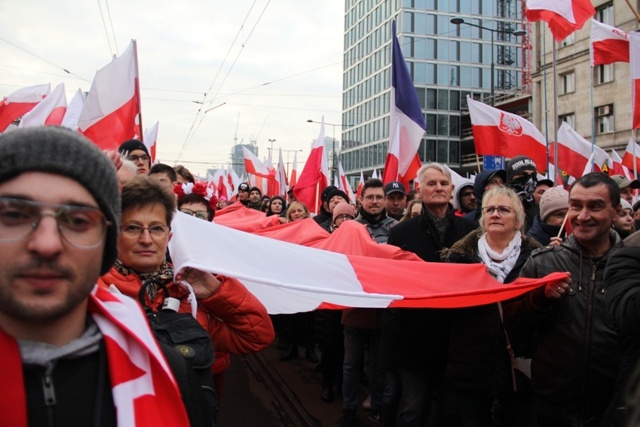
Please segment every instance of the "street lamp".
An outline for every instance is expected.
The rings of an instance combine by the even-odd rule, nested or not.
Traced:
[[[484,27],[484,26],[468,22],[461,18],[454,18],[449,21],[455,25],[460,25],[464,24],[484,30],[489,31],[491,35],[491,61],[490,70],[491,74],[490,79],[490,105],[494,106],[495,100],[495,62],[494,57],[495,53],[494,38],[494,33],[503,34],[511,34],[517,37],[525,35],[527,31],[521,30],[501,30],[493,28]]]
[[[335,180],[335,176],[337,168],[336,165],[335,135],[335,129],[337,126],[342,128],[351,127],[351,124],[334,124],[325,122],[321,122],[315,121],[311,119],[307,119],[307,123],[312,123],[323,124],[327,125],[332,126],[333,130],[332,139],[333,139],[332,144],[332,153],[331,160],[332,158],[331,178],[331,186]]]

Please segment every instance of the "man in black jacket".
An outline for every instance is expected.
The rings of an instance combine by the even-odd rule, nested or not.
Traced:
[[[620,212],[620,194],[618,186],[610,177],[601,173],[590,173],[576,181],[570,191],[567,223],[571,225],[573,232],[561,245],[544,247],[534,252],[520,272],[521,277],[540,278],[554,272],[569,272],[572,277],[559,284],[550,284],[530,292],[518,299],[508,302],[505,307],[505,324],[519,334],[535,333],[532,367],[532,376],[539,426],[598,426],[614,391],[614,385],[621,357],[617,333],[612,327],[605,312],[604,298],[607,293],[604,281],[604,270],[613,249],[619,242],[619,236],[610,228]]]
[[[430,398],[435,393],[442,399],[444,393],[443,382],[449,330],[449,320],[445,310],[429,309],[390,309],[385,312],[383,323],[383,361],[387,376],[387,386],[397,385],[394,393],[399,396],[397,419],[399,425],[424,425],[431,405]],[[400,223],[390,230],[388,243],[412,252],[427,262],[442,262],[440,253],[477,227],[471,220],[456,216],[449,203],[454,188],[449,171],[442,164],[430,163],[423,166],[418,172],[419,194],[423,202],[423,214]],[[383,409],[383,419],[395,418],[393,402],[385,402]],[[443,399],[439,400],[439,416],[442,417]],[[401,280],[397,286],[403,286]]]
[[[99,276],[109,270],[116,259],[120,217],[120,193],[115,168],[111,160],[91,142],[76,132],[48,126],[15,130],[0,136],[0,335],[1,373],[0,410],[3,425],[51,426],[56,425],[141,425],[142,421],[147,425],[211,425],[211,416],[207,411],[198,385],[185,360],[171,348],[158,348],[142,311],[134,301],[95,285]]]

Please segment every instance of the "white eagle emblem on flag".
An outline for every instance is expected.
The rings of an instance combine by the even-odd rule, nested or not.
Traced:
[[[523,128],[520,122],[515,118],[509,116],[501,112],[501,116],[499,126],[500,130],[514,136],[521,136],[523,132]]]

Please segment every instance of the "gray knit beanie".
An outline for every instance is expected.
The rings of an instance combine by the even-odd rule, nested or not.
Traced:
[[[542,196],[540,202],[540,216],[543,222],[554,212],[558,210],[569,208],[569,192],[561,187],[557,186],[547,189]]]
[[[121,210],[120,191],[115,167],[106,155],[93,143],[78,133],[61,127],[45,126],[15,129],[0,135],[0,182],[7,181],[25,172],[34,171],[56,174],[71,178],[85,187],[93,196],[106,218],[112,225],[107,229],[101,274],[106,273],[112,266],[117,256],[118,247],[117,243]]]

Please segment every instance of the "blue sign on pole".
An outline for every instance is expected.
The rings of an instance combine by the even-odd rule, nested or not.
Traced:
[[[500,156],[494,156],[485,155],[483,158],[483,170],[504,169],[505,165],[505,161],[504,157]]]

